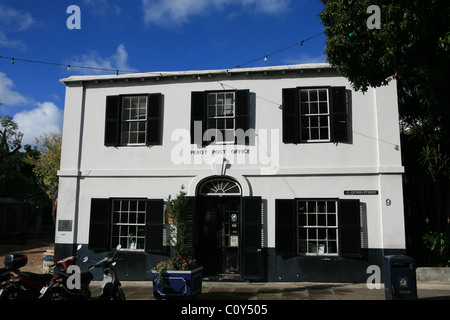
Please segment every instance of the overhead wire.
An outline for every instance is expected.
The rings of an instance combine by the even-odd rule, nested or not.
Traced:
[[[126,73],[130,74],[135,73],[141,73],[134,70],[128,70],[107,68],[86,66],[81,65],[65,64],[53,62],[36,60],[26,59],[21,58],[0,56],[0,59],[7,59],[11,61],[11,65],[18,61],[19,62],[23,62],[39,64],[50,65],[64,67],[69,71],[73,68],[84,69],[89,70],[102,71],[115,72],[117,76],[120,73]],[[249,61],[235,66],[235,67],[227,69],[222,69],[227,73],[232,70],[237,69],[242,67],[256,62],[260,60],[265,60],[266,62],[269,57],[297,46],[303,46],[304,43],[317,37],[323,34],[322,32],[315,35],[295,43],[286,47],[267,54],[263,56]],[[162,77],[164,75],[159,72],[145,72],[150,74],[153,73],[157,74]]]

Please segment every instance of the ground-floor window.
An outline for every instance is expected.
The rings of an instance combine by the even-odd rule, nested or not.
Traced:
[[[363,248],[361,223],[362,219],[360,201],[356,199],[297,199],[276,199],[275,204],[275,248],[276,254],[284,257],[303,256],[318,256],[325,255],[357,258],[361,257]]]
[[[337,214],[337,200],[298,200],[296,204],[297,206],[298,245],[297,254],[318,255],[337,254],[338,237]]]
[[[112,209],[112,246],[119,244],[125,249],[136,250],[145,250],[146,220],[146,200],[134,200],[122,199],[120,200],[113,200]]]

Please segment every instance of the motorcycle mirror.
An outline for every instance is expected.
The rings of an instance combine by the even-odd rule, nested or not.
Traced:
[[[77,247],[77,251],[81,249],[82,248],[82,244],[79,244]]]
[[[84,263],[88,261],[88,257],[87,256],[83,258],[83,261]]]
[[[117,245],[116,250],[120,250],[121,249],[121,245],[119,245],[121,244]]]

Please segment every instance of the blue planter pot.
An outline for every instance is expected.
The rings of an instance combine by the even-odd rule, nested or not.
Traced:
[[[193,270],[179,271],[168,271],[164,272],[162,281],[158,287],[157,280],[158,272],[152,270],[153,289],[154,299],[158,300],[165,299],[184,299],[182,300],[196,299],[201,294],[202,286],[202,275],[203,267],[200,267]]]

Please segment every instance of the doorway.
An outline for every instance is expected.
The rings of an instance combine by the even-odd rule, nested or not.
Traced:
[[[241,228],[240,224],[241,218],[241,196],[199,196],[198,219],[198,235],[197,260],[203,267],[204,276],[240,276],[240,236]]]

